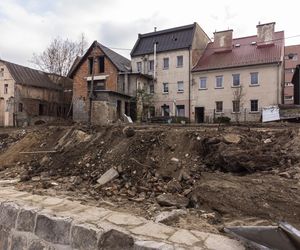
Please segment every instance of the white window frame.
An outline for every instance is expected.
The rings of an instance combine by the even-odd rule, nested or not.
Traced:
[[[221,89],[224,88],[224,82],[223,84],[224,79],[223,81],[223,75],[219,75],[221,76],[216,76],[215,88],[217,89]],[[221,79],[221,86],[218,86],[218,79]]]
[[[163,94],[168,94],[169,92],[169,85],[166,81],[164,84],[163,82],[163,91],[162,89]],[[167,89],[167,91],[165,91],[165,86]]]
[[[183,55],[179,55],[181,56],[177,56],[177,65],[176,63],[177,67],[178,68],[182,68],[184,64],[183,59]],[[179,58],[182,58],[182,64],[179,64]]]
[[[218,113],[223,113],[223,101],[216,101],[215,104],[216,105],[215,112]],[[221,103],[222,104],[222,108],[220,112],[218,109],[218,105],[216,104]]]
[[[184,92],[184,81],[178,81],[177,84],[177,92],[182,93]],[[182,88],[180,88],[180,85],[182,85]]]
[[[149,60],[148,62],[148,66],[149,72],[153,72],[154,70],[154,60]],[[153,65],[153,67],[150,66]]]
[[[258,113],[259,111],[259,100],[257,99],[251,99],[250,102],[250,112],[253,113]],[[257,110],[252,110],[252,101],[257,101]]]
[[[165,58],[163,58],[163,70],[165,70],[169,69],[169,58],[167,57]],[[167,66],[166,68],[165,62],[167,62]]]
[[[233,100],[232,103],[232,113],[240,113],[240,101],[238,100]],[[235,111],[235,107],[238,107],[237,111],[236,109]],[[235,104],[236,103],[239,105],[235,106]]]
[[[207,77],[200,77],[199,84],[199,88],[200,90],[207,89]],[[200,86],[202,85],[202,81],[206,82],[205,83],[205,87]]]
[[[258,86],[259,84],[259,73],[257,72],[251,72],[250,75],[250,86]],[[252,75],[253,75],[256,74],[257,76],[257,83],[252,83]]]
[[[240,79],[240,74],[232,74],[232,87],[240,87],[241,86]],[[238,84],[236,83],[235,82],[235,77],[238,77]]]

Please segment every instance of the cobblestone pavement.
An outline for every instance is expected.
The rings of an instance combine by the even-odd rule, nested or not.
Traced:
[[[117,212],[102,208],[83,205],[78,202],[69,200],[65,198],[60,198],[34,195],[29,193],[17,191],[11,188],[1,187],[0,194],[0,250],[15,249],[22,249],[26,250],[41,249],[53,250],[54,249],[80,249],[84,250],[95,249],[132,249],[136,250],[157,249],[193,249],[240,250],[245,249],[240,242],[221,235],[214,234],[191,230],[187,230],[171,227],[139,217],[124,213]]]

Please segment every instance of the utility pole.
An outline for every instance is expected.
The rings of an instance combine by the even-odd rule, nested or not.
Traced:
[[[94,98],[93,89],[94,84],[95,62],[95,57],[96,59],[95,55],[94,55],[97,42],[96,40],[94,43],[94,45],[92,51],[93,56],[92,65],[92,73],[90,89],[89,98],[89,109],[88,120],[88,124],[91,125],[92,108],[92,102]]]

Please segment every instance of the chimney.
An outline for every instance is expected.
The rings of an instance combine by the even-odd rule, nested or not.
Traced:
[[[263,46],[270,46],[274,44],[274,38],[275,22],[270,22],[272,23],[259,24],[255,27],[257,27],[257,45],[258,47]]]
[[[154,32],[158,31],[157,30],[157,27],[154,27]]]
[[[214,32],[214,47],[216,51],[216,52],[220,52],[231,51],[232,49],[232,41],[233,31],[232,29],[230,30],[220,31],[218,32]]]

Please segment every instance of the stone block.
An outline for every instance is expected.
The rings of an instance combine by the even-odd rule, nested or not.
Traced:
[[[99,250],[105,250],[110,249],[115,250],[120,249],[129,250],[133,249],[134,242],[133,238],[129,235],[113,229],[102,234],[99,240],[98,247]]]
[[[11,241],[11,246],[10,250],[27,250],[27,240],[26,236],[17,234],[12,234]]]
[[[117,225],[135,226],[143,224],[145,221],[138,217],[123,213],[121,213],[113,212],[107,219],[108,221]]]
[[[90,228],[86,226],[82,225],[73,225],[71,229],[71,246],[74,248],[81,250],[92,250],[97,249],[97,236],[98,230],[94,228]]]
[[[29,243],[28,244],[28,250],[48,250],[49,245],[45,242],[41,240],[35,240]]]
[[[47,241],[51,242],[55,244],[69,244],[70,240],[69,239],[71,224],[71,219],[53,217],[46,215],[38,215],[37,218],[36,223],[35,234],[39,237]]]
[[[147,224],[140,226],[134,228],[130,230],[134,234],[147,236],[161,239],[165,239],[170,238],[168,237],[176,231],[173,228],[163,225],[152,222],[148,222]]]
[[[8,248],[8,242],[9,234],[9,230],[8,230],[1,225],[0,226],[0,250],[7,250]]]
[[[35,231],[34,230],[35,221],[36,215],[36,211],[29,209],[21,209],[17,220],[17,224],[16,229],[20,231],[31,232]]]
[[[174,250],[175,248],[173,246],[163,242],[147,241],[137,241],[134,243],[134,247],[133,250]]]
[[[15,228],[16,221],[19,209],[20,208],[16,205],[11,203],[2,203],[0,207],[0,224],[9,229],[14,228]]]
[[[227,250],[245,250],[245,248],[241,243],[237,241],[221,235],[214,234],[210,234],[208,238],[207,238],[205,242],[205,246],[209,249],[214,250],[220,250],[218,249]]]
[[[119,175],[118,171],[117,171],[113,168],[111,168],[103,174],[97,181],[100,186],[104,185],[109,182],[118,177]]]
[[[183,244],[191,246],[197,243],[200,243],[201,240],[200,240],[196,237],[190,232],[189,231],[184,229],[181,229],[177,231],[169,238],[169,241],[171,241],[175,243]]]

